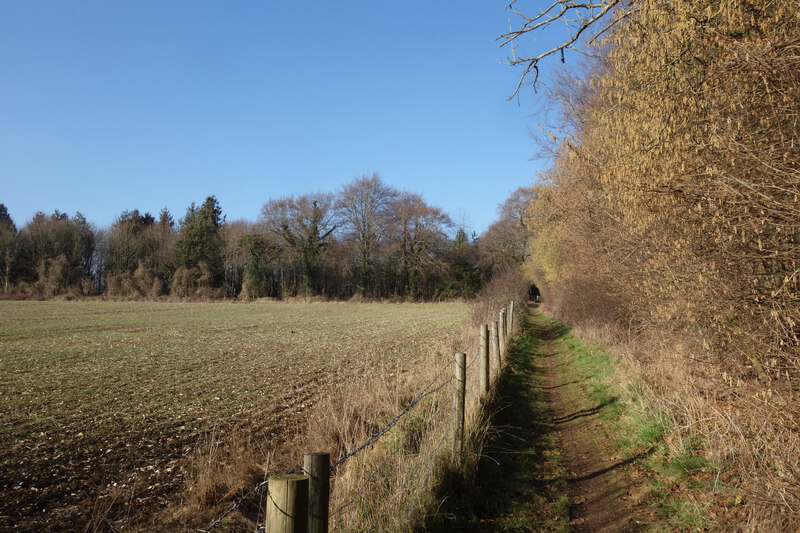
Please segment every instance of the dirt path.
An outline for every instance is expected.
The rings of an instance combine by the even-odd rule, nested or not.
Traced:
[[[498,380],[496,401],[486,407],[492,415],[492,425],[474,483],[457,480],[441,496],[444,502],[427,530],[445,533],[468,532],[481,533],[495,531],[569,531],[568,473],[563,466],[557,443],[557,434],[549,416],[541,359],[536,356],[543,342],[534,334],[525,334],[515,341],[509,356],[511,363]]]
[[[612,532],[635,531],[639,529],[626,503],[627,481],[621,474],[621,469],[634,459],[619,460],[607,444],[612,438],[603,419],[603,412],[615,403],[616,398],[612,397],[599,404],[592,402],[581,378],[571,368],[570,353],[560,341],[563,332],[539,315],[532,318],[534,333],[545,342],[538,351],[542,360],[545,388],[552,423],[557,435],[558,446],[563,458],[563,463],[569,474],[570,523],[575,531],[599,532]]]
[[[514,344],[509,355],[510,364],[498,383],[491,431],[474,483],[452,486],[436,518],[425,529],[438,532],[544,531],[617,533],[642,530],[628,496],[630,479],[621,473],[634,458],[619,458],[605,444],[612,441],[603,416],[613,416],[615,397],[609,397],[602,403],[592,402],[590,394],[564,340],[567,330],[532,309],[523,333]]]

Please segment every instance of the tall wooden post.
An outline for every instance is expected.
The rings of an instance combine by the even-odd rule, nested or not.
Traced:
[[[490,328],[491,330],[491,345],[493,366],[499,374],[501,366],[500,352],[499,337],[498,325],[498,321],[493,321]]]
[[[466,354],[463,352],[459,352],[455,354],[455,370],[454,405],[454,426],[452,443],[453,453],[453,458],[457,465],[461,465],[463,458],[464,426],[465,424],[465,401],[466,379]]]
[[[498,314],[498,329],[500,349],[501,360],[504,360],[504,353],[506,345],[505,332],[506,334],[505,309],[502,309]]]
[[[269,490],[266,514],[266,531],[270,533],[307,533],[308,525],[308,511],[309,479],[306,475],[290,474],[274,475],[269,478]]]
[[[479,357],[480,361],[480,366],[479,370],[480,374],[480,389],[482,394],[487,394],[489,390],[490,379],[489,342],[489,336],[488,327],[486,324],[482,324],[480,328],[480,353]]]
[[[508,333],[509,339],[513,333],[514,310],[514,302],[513,299],[510,303],[508,318]]]
[[[309,453],[304,455],[304,471],[309,477],[308,533],[328,533],[329,504],[330,486],[329,480],[330,474],[330,454],[325,452]]]
[[[508,348],[509,335],[508,320],[508,308],[503,308],[503,318],[502,316],[503,323],[503,327],[504,337],[503,335],[504,343],[503,341],[504,347],[504,357]]]

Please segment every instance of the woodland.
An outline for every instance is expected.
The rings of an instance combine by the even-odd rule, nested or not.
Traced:
[[[333,299],[367,298],[424,300],[472,297],[493,274],[524,262],[527,237],[521,223],[531,189],[519,188],[500,208],[500,218],[481,235],[469,234],[440,209],[425,202],[421,195],[394,189],[375,174],[356,178],[336,192],[321,192],[267,200],[257,221],[227,221],[218,199],[209,195],[201,205],[191,204],[178,222],[166,208],[156,216],[134,209],[122,213],[110,227],[99,229],[79,213],[72,216],[58,211],[50,214],[39,212],[19,228],[0,203],[0,269],[3,295],[13,298],[76,298],[98,296],[120,299],[149,299],[169,296],[189,299],[319,297]]]

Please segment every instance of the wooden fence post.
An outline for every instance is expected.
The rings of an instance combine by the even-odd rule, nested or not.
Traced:
[[[460,467],[463,457],[464,427],[465,423],[465,399],[466,377],[466,354],[463,352],[459,352],[454,355],[456,363],[455,368],[454,404],[455,416],[452,445],[453,449],[453,459]]]
[[[308,511],[309,479],[306,475],[292,474],[282,474],[269,477],[266,517],[266,531],[270,533],[307,533],[308,525]]]
[[[503,316],[504,348],[504,357],[508,349],[509,333],[509,329],[508,325],[509,321],[508,316],[508,308],[503,308]]]
[[[493,364],[499,377],[499,372],[501,367],[500,350],[499,340],[498,321],[493,321],[491,324],[491,343]]]
[[[489,344],[488,327],[486,324],[482,324],[480,328],[480,370],[480,390],[483,395],[487,394],[489,390],[490,378]]]
[[[329,482],[330,472],[330,454],[326,452],[304,454],[304,471],[309,476],[308,533],[328,533],[329,504],[330,486]]]
[[[500,350],[501,361],[504,360],[504,354],[506,343],[505,335],[506,331],[505,326],[506,326],[505,317],[505,308],[498,312],[498,330]]]
[[[508,335],[510,338],[513,333],[514,308],[514,303],[513,299],[510,303],[508,318]]]

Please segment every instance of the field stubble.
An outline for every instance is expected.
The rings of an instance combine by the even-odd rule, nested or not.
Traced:
[[[180,529],[197,526],[266,471],[297,463],[306,448],[290,452],[289,441],[308,446],[337,444],[359,410],[375,409],[375,394],[361,400],[352,397],[367,384],[387,395],[384,409],[389,410],[418,383],[417,365],[443,362],[453,355],[436,352],[463,339],[468,308],[463,304],[288,304],[49,302],[0,302],[0,530],[16,526],[20,530],[111,530],[139,523]],[[339,412],[343,420],[330,422],[325,413]],[[360,437],[369,425],[360,424],[352,438]]]

